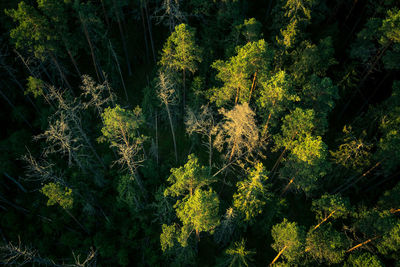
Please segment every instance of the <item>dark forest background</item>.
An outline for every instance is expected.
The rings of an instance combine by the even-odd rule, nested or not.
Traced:
[[[273,1],[243,0],[1,0],[0,5],[0,180],[0,262],[5,265],[48,266],[231,266],[397,266],[400,259],[400,80],[400,3],[396,0],[277,0]]]

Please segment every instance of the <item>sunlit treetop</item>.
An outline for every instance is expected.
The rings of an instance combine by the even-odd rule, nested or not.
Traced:
[[[380,41],[383,43],[387,43],[385,42],[390,41],[396,43],[400,43],[400,10],[398,9],[391,9],[393,10],[388,10],[387,15],[387,17],[383,20],[382,25],[380,29],[382,33],[382,38]]]
[[[160,63],[163,66],[179,71],[184,71],[188,70],[189,72],[194,73],[198,67],[198,63],[202,62],[201,53],[201,49],[196,45],[195,40],[195,30],[186,24],[181,24],[176,26],[174,31],[167,40],[163,48]]]
[[[214,180],[209,178],[208,173],[208,168],[201,166],[198,159],[193,153],[188,156],[188,160],[185,165],[178,168],[172,168],[170,177],[166,180],[172,185],[163,192],[165,196],[171,195],[172,196],[180,196],[184,195],[188,193],[192,194],[198,189],[204,186],[206,186],[214,182]]]
[[[40,191],[42,193],[49,198],[48,199],[47,205],[50,206],[57,204],[61,206],[63,209],[68,210],[72,209],[73,205],[73,198],[72,191],[70,188],[64,187],[62,185],[54,183],[49,183],[45,185],[44,185]]]
[[[137,138],[137,131],[138,129],[144,121],[140,108],[138,107],[132,110],[126,110],[122,108],[118,105],[116,105],[115,108],[107,107],[102,114],[103,122],[103,128],[101,129],[103,136],[99,138],[99,141],[108,141],[112,144],[123,142],[129,144],[129,140]]]
[[[316,215],[316,219],[320,221],[330,216],[333,220],[340,217],[346,217],[352,210],[348,198],[341,197],[340,195],[335,195],[323,194],[320,199],[313,200],[312,205],[312,210]]]
[[[248,43],[242,47],[238,47],[236,55],[225,61],[217,60],[210,66],[218,71],[216,78],[222,82],[223,84],[221,88],[215,88],[211,90],[210,100],[216,103],[217,106],[222,106],[226,104],[233,104],[247,102],[249,99],[253,76],[256,72],[262,74],[267,73],[272,59],[272,50],[268,48],[267,43],[262,39],[258,41]]]

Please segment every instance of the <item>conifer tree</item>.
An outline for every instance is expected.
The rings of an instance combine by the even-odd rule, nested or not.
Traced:
[[[288,101],[298,101],[299,99],[293,92],[293,88],[292,82],[289,75],[284,71],[279,71],[274,75],[266,80],[260,82],[261,87],[260,91],[260,95],[257,101],[258,106],[264,111],[265,110],[268,115],[262,132],[262,136],[267,134],[271,119],[273,115],[275,120],[288,105]],[[277,123],[273,123],[274,126]]]
[[[307,234],[306,245],[306,250],[310,255],[320,263],[335,264],[340,263],[344,258],[346,249],[349,244],[349,242],[344,234],[337,231],[329,224],[327,224],[315,231],[311,231]]]
[[[250,250],[246,250],[245,240],[243,239],[239,242],[234,242],[229,248],[225,250],[224,254],[226,254],[218,261],[217,265],[218,267],[233,266],[241,267],[246,266],[246,267],[250,266],[251,261],[253,261],[253,254],[255,254],[255,252]]]
[[[268,178],[265,170],[262,163],[257,163],[253,169],[248,169],[248,176],[245,180],[237,182],[237,192],[233,196],[233,206],[244,219],[245,223],[247,221],[253,222],[256,217],[257,216],[262,213],[263,208],[266,204],[268,199],[268,195],[266,181]]]
[[[344,198],[339,195],[331,195],[325,194],[320,197],[322,198],[312,201],[312,209],[316,214],[316,219],[320,222],[316,226],[312,228],[312,232],[313,231],[319,228],[319,227],[330,219],[333,220],[341,217],[346,219],[347,215],[352,211],[348,198]]]
[[[142,193],[146,192],[142,179],[138,171],[140,164],[143,160],[142,150],[141,146],[146,139],[146,137],[138,133],[138,130],[144,122],[140,107],[137,107],[133,110],[126,110],[117,105],[113,108],[110,107],[106,108],[102,114],[103,126],[101,130],[102,136],[98,138],[98,142],[108,142],[112,148],[116,148],[120,157],[116,162],[123,166],[127,166],[130,176],[134,179]]]
[[[220,107],[229,104],[233,104],[231,101],[234,99],[234,104],[242,103],[247,102],[250,100],[252,92],[254,89],[257,73],[264,74],[268,71],[272,56],[272,51],[268,48],[267,44],[263,39],[255,42],[250,42],[243,46],[237,49],[237,55],[232,57],[226,61],[218,60],[213,63],[211,67],[217,70],[217,79],[223,82],[223,86],[220,88],[214,88],[210,90],[210,100]]]
[[[303,228],[298,226],[296,222],[290,222],[285,218],[282,222],[273,226],[271,230],[271,234],[274,240],[274,242],[271,246],[278,252],[277,256],[274,258],[270,265],[271,266],[278,260],[281,255],[290,262],[294,262],[301,256],[304,251],[305,237],[305,232]]]
[[[174,31],[169,37],[164,45],[161,59],[160,64],[165,67],[177,72],[180,71],[182,72],[183,85],[183,105],[185,108],[186,102],[185,103],[186,96],[186,72],[195,73],[198,67],[198,63],[202,62],[201,50],[195,42],[195,30],[186,24],[181,24],[176,26]]]

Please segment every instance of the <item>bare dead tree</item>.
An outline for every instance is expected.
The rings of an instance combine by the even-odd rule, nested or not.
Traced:
[[[221,152],[226,146],[227,150],[225,157],[230,163],[234,157],[240,157],[247,152],[250,154],[256,149],[259,144],[259,131],[255,122],[255,114],[246,102],[235,106],[232,110],[228,111],[222,108],[220,112],[224,117],[223,121],[219,126],[217,135],[214,142],[214,146]]]
[[[165,73],[161,72],[159,74],[159,80],[157,85],[158,89],[158,97],[165,106],[167,112],[171,130],[173,140],[176,163],[178,160],[178,156],[176,142],[175,133],[172,119],[171,110],[171,106],[176,105],[178,101],[177,100],[177,96],[175,88],[175,85],[170,78]]]
[[[98,84],[88,75],[82,75],[82,86],[79,87],[83,91],[82,96],[89,100],[83,103],[83,107],[86,109],[90,107],[95,108],[100,116],[102,114],[105,105],[109,106],[113,106],[115,102],[116,98],[115,94],[113,93],[107,80],[107,78],[102,84]]]
[[[212,164],[212,160],[213,138],[217,132],[217,126],[213,114],[212,109],[207,105],[201,107],[199,113],[195,114],[190,108],[187,109],[187,113],[185,118],[186,130],[189,135],[192,135],[193,133],[197,133],[205,137],[206,141],[203,142],[203,145],[207,148],[209,156],[209,171],[211,174]]]
[[[179,4],[180,6],[179,0],[163,0],[161,7],[155,11],[152,17],[154,17],[157,21],[157,23],[160,23],[164,21],[165,24],[169,26],[170,32],[173,32],[174,29],[177,24],[184,22],[186,22],[187,18],[186,20],[187,15],[183,12],[180,9]]]
[[[85,259],[81,263],[80,255],[76,255],[72,251],[74,262],[70,264],[59,264],[48,258],[43,257],[39,254],[38,250],[33,248],[29,246],[23,245],[20,239],[17,244],[10,242],[0,247],[0,261],[7,265],[23,266],[27,264],[35,264],[47,266],[62,267],[85,267],[96,266],[96,258],[97,254],[95,250],[91,248]]]

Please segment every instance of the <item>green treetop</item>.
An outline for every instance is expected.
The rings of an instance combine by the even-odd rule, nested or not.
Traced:
[[[188,196],[180,202],[175,203],[176,212],[177,216],[185,226],[190,226],[190,228],[196,232],[196,236],[199,238],[200,232],[208,232],[212,233],[219,224],[219,216],[218,212],[219,206],[219,199],[216,193],[210,189],[208,191],[200,189],[197,189],[192,196]]]
[[[273,226],[271,232],[272,237],[275,242],[270,246],[278,252],[278,254],[275,258],[270,265],[273,265],[276,261],[281,255],[290,262],[294,262],[302,255],[304,251],[305,237],[305,232],[303,228],[298,226],[296,222],[290,222],[285,218],[282,222]]]
[[[137,169],[142,159],[141,153],[142,145],[146,138],[138,133],[138,130],[144,121],[140,108],[138,106],[133,110],[126,110],[117,105],[113,108],[109,107],[105,109],[103,113],[101,114],[103,122],[103,126],[101,130],[102,136],[98,138],[98,142],[106,142],[110,143],[110,146],[116,148],[121,158],[117,162],[128,167],[130,174],[135,177],[135,179],[141,191],[145,193],[145,189],[143,185]]]
[[[136,140],[142,138],[137,136],[137,131],[141,125],[144,121],[142,115],[141,110],[138,106],[133,110],[126,110],[122,108],[118,105],[113,108],[107,107],[102,114],[103,122],[103,126],[101,130],[103,136],[99,138],[99,141],[107,141],[111,143],[111,145],[115,146],[122,142],[128,145]]]
[[[201,52],[200,48],[196,45],[195,40],[195,30],[186,24],[181,24],[176,26],[174,31],[167,40],[163,48],[162,55],[160,63],[161,65],[172,69],[178,71],[188,71],[194,73],[197,69],[197,64],[202,60],[200,56]]]
[[[235,104],[249,101],[252,92],[254,88],[255,79],[258,73],[264,74],[268,71],[272,56],[272,52],[268,47],[266,42],[262,39],[255,42],[250,42],[243,46],[244,47],[237,48],[237,55],[232,57],[228,61],[217,60],[211,66],[218,71],[216,78],[224,83],[221,88],[215,88],[211,90],[210,100],[216,103],[217,106],[222,106],[235,99]]]
[[[191,196],[197,189],[210,184],[215,180],[210,179],[208,175],[208,169],[200,164],[197,157],[193,154],[189,154],[187,163],[183,166],[178,168],[172,168],[170,177],[166,180],[172,185],[164,191],[164,196],[185,196],[188,192]]]
[[[278,71],[277,73],[265,80],[264,79],[260,81],[260,89],[259,96],[257,100],[257,105],[264,111],[269,115],[263,118],[267,120],[266,121],[263,131],[263,135],[267,133],[267,130],[272,116],[276,120],[279,114],[288,106],[291,101],[299,101],[299,99],[293,92],[293,84],[289,75],[284,71]],[[272,124],[275,126],[276,122]]]
[[[371,152],[372,144],[367,143],[365,140],[366,132],[364,131],[359,135],[361,136],[357,138],[354,133],[351,126],[344,126],[343,131],[343,135],[340,139],[342,143],[339,146],[336,151],[330,151],[330,153],[333,158],[335,163],[347,169],[360,173],[365,167],[370,165],[371,159]]]
[[[311,231],[307,234],[306,245],[306,250],[313,258],[317,260],[320,264],[325,263],[329,265],[339,263],[344,260],[345,252],[349,245],[349,242],[344,234],[337,231],[329,224],[327,224],[315,231]]]
[[[234,242],[229,248],[225,250],[224,254],[225,254],[223,258],[222,258],[217,262],[217,266],[220,267],[227,267],[225,266],[234,267],[244,267],[244,266],[248,267],[250,262],[253,261],[253,255],[256,253],[250,250],[246,250],[245,241],[243,238],[240,242]]]
[[[335,101],[339,98],[337,86],[333,85],[332,80],[326,77],[324,78],[319,78],[317,75],[313,74],[310,79],[303,88],[302,92],[304,101],[305,106],[314,110],[315,114],[315,120],[318,127],[322,133],[327,130],[328,124],[327,118],[329,114],[333,109],[335,105]]]
[[[237,183],[237,191],[233,197],[233,205],[236,210],[244,217],[244,221],[253,221],[257,215],[261,214],[267,199],[268,198],[267,187],[265,183],[268,178],[265,170],[262,163],[257,163],[254,168],[249,170],[249,173],[246,179]]]
[[[43,186],[40,192],[44,194],[48,199],[47,205],[50,206],[57,204],[61,206],[63,209],[68,210],[72,209],[73,205],[73,198],[72,191],[70,188],[64,187],[59,184],[53,183],[52,182]]]
[[[321,198],[313,201],[311,210],[316,214],[316,218],[320,223],[313,228],[314,231],[330,218],[335,219],[342,217],[346,217],[351,211],[350,201],[346,198],[344,198],[337,194],[335,195],[323,194]]]
[[[364,252],[364,253],[355,254],[351,254],[348,259],[344,266],[347,267],[363,267],[367,266],[372,267],[381,267],[385,266],[383,264],[377,256],[372,254],[368,252]]]
[[[301,140],[314,130],[315,126],[314,125],[314,111],[310,109],[306,110],[301,109],[297,108],[293,111],[287,115],[283,118],[283,123],[281,129],[281,134],[274,136],[276,147],[278,149],[282,147],[289,149],[293,148],[296,140]]]
[[[49,22],[38,10],[22,1],[18,4],[18,8],[15,10],[6,10],[6,14],[13,18],[13,20],[19,23],[17,27],[11,30],[10,35],[15,43],[17,49],[27,49],[31,52],[38,58],[45,61],[48,52],[53,52],[56,48],[55,39],[56,35],[54,35]]]

